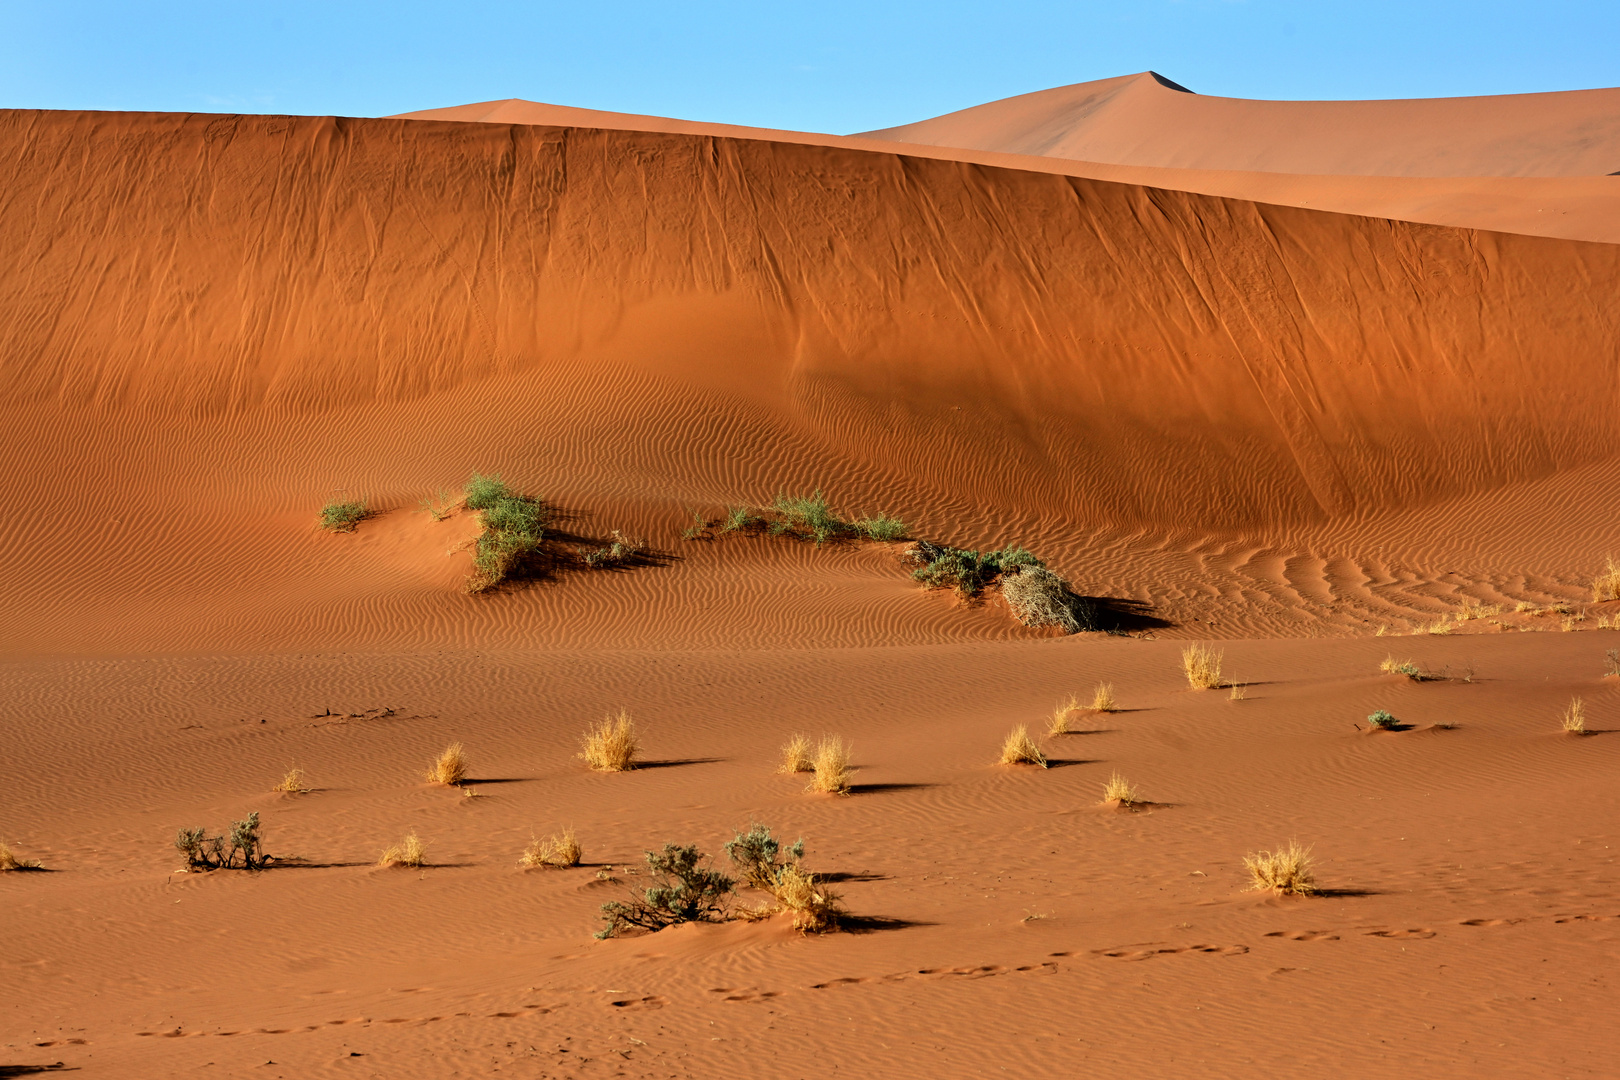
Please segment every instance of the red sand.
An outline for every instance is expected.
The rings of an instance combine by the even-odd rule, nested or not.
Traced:
[[[1620,258],[1604,186],[1566,137],[1617,91],[1434,103],[1208,103],[1135,76],[1083,125],[1169,146],[1194,108],[1225,108],[1236,124],[1227,159],[1059,161],[1025,129],[1078,100],[1074,87],[861,138],[779,133],[503,102],[387,120],[0,111],[0,460],[6,462],[0,736],[9,763],[0,838],[51,873],[0,873],[10,930],[0,965],[0,1069],[63,1062],[88,1075],[679,1076],[1155,1073],[1227,1076],[1606,1076],[1614,1053],[1612,968],[1620,941],[1615,739],[1562,735],[1557,714],[1578,693],[1597,731],[1620,721],[1620,683],[1603,675],[1617,603],[1591,604],[1588,583],[1620,533],[1616,423]],[[1025,630],[995,597],[972,607],[916,588],[890,546],[739,536],[680,541],[690,515],[821,485],[841,510],[897,512],[920,536],[977,547],[1021,540],[1088,594],[1135,612],[1131,638]],[[776,919],[595,943],[596,907],[638,881],[623,869],[666,840],[718,846],[753,819],[808,840],[810,866],[839,878],[858,932],[803,938]],[[558,506],[581,545],[619,528],[650,538],[663,565],[558,575],[485,596],[464,594],[472,514],[434,523],[417,502],[489,469]],[[255,811],[270,850],[308,861],[258,874],[178,875],[169,836]],[[992,766],[1002,736],[1111,680],[1124,710],[1043,741],[1057,769]],[[792,732],[845,734],[862,769],[850,799],[815,797],[772,768]],[[1243,891],[1242,854],[1293,838],[1315,845],[1325,896],[1292,901]],[[585,725],[623,706],[641,721],[655,768],[597,776],[572,757]],[[1355,176],[1307,133],[1253,117],[1350,116],[1386,176]],[[1219,639],[1248,699],[1185,689],[1179,647]],[[530,837],[573,824],[588,867],[525,873],[514,862]],[[418,783],[428,759],[451,740],[467,744],[477,799]],[[312,528],[323,502],[360,495],[382,512],[346,536]],[[429,869],[375,870],[376,852],[413,828],[429,841]],[[1156,803],[1134,814],[1095,805],[1116,768]],[[1389,654],[1475,676],[1421,684],[1377,672]],[[1525,227],[1544,194],[1567,199],[1564,230]],[[1502,609],[1409,639],[1467,599]],[[1413,729],[1369,736],[1352,725],[1386,707]],[[295,763],[317,791],[266,794]],[[1474,173],[1421,172],[1444,158]]]

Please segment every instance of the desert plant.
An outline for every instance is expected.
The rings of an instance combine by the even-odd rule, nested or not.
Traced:
[[[300,794],[310,792],[305,771],[295,766],[288,769],[283,778],[273,786],[272,791],[287,794]]]
[[[1586,732],[1583,700],[1578,696],[1573,698],[1562,714],[1561,719],[1563,730],[1572,734],[1585,734]]]
[[[1095,611],[1091,604],[1073,593],[1064,579],[1045,567],[1025,565],[1002,575],[1000,582],[1001,593],[1011,611],[1019,621],[1030,627],[1056,626],[1068,634],[1095,629]]]
[[[569,827],[543,840],[533,839],[520,857],[519,865],[527,869],[538,868],[565,868],[578,866],[582,857],[582,849],[573,828]]]
[[[1117,710],[1118,706],[1115,698],[1113,684],[1106,682],[1099,682],[1095,689],[1092,703],[1090,707],[1093,711],[1107,713],[1111,713]]]
[[[634,928],[653,932],[678,923],[722,921],[725,917],[724,899],[735,889],[735,881],[724,874],[701,865],[707,857],[694,846],[682,846],[666,843],[661,853],[645,852],[645,860],[654,883],[628,901],[609,901],[600,908],[607,925],[595,935],[603,940]]]
[[[418,511],[427,514],[436,522],[442,522],[454,511],[459,500],[453,493],[445,489],[439,489],[433,495],[425,497],[419,501]]]
[[[512,493],[498,473],[485,476],[474,472],[464,488],[463,495],[464,504],[470,509],[481,511],[492,507],[501,500],[511,497]]]
[[[1027,567],[1044,568],[1044,563],[1027,550],[1015,544],[987,552],[946,547],[919,540],[908,550],[908,557],[918,564],[912,573],[912,577],[928,589],[952,588],[964,599],[972,599],[1004,574],[1016,568]]]
[[[452,744],[445,749],[425,772],[427,783],[452,786],[460,784],[466,778],[467,766],[463,745],[458,742]]]
[[[1611,648],[1605,651],[1605,677],[1620,676],[1620,649]]]
[[[1072,729],[1069,725],[1072,718],[1083,711],[1077,695],[1071,694],[1066,702],[1060,702],[1054,709],[1051,715],[1048,727],[1048,735],[1060,735],[1069,733]]]
[[[0,872],[27,870],[36,870],[40,868],[40,863],[36,860],[22,860],[17,858],[9,846],[5,842],[0,842]]]
[[[1043,768],[1047,767],[1047,759],[1029,734],[1025,725],[1018,725],[1005,739],[1000,752],[1000,763],[1009,765],[1018,764],[1034,764]]]
[[[377,866],[385,868],[399,866],[418,868],[425,865],[426,844],[413,830],[399,844],[391,845],[380,854]]]
[[[792,915],[793,927],[803,933],[821,933],[836,929],[840,918],[847,913],[842,905],[840,896],[817,882],[815,875],[796,864],[788,864],[777,870],[769,890],[776,899],[780,908]]]
[[[265,868],[275,858],[264,853],[258,832],[260,825],[258,812],[253,812],[244,819],[232,822],[228,839],[224,836],[207,837],[204,828],[184,829],[178,831],[174,846],[186,857],[188,869],[239,869],[256,870]]]
[[[1392,714],[1385,710],[1380,709],[1375,711],[1367,717],[1368,722],[1373,729],[1384,730],[1394,729],[1399,722]]]
[[[908,531],[906,523],[901,519],[885,514],[864,515],[851,523],[854,529],[871,540],[886,542],[898,541],[906,538]]]
[[[1386,674],[1398,674],[1416,681],[1422,681],[1425,677],[1425,672],[1410,659],[1402,660],[1396,660],[1391,653],[1380,664],[1380,672]]]
[[[334,532],[354,532],[360,522],[370,516],[370,512],[365,502],[361,501],[327,503],[323,508],[319,520],[319,527]]]
[[[1130,807],[1141,799],[1134,786],[1119,773],[1115,771],[1105,785],[1104,796],[1104,802],[1116,802],[1123,807]]]
[[[1195,643],[1182,649],[1182,660],[1185,674],[1191,688],[1197,690],[1217,688],[1221,685],[1221,667],[1224,653],[1202,644]]]
[[[1283,894],[1308,895],[1317,891],[1315,881],[1311,851],[1291,840],[1287,847],[1272,851],[1260,851],[1244,856],[1243,863],[1251,878],[1250,890],[1269,890]]]
[[[1620,599],[1620,565],[1611,554],[1606,559],[1606,568],[1594,578],[1592,585],[1595,602]]]
[[[781,749],[781,762],[778,771],[785,774],[812,772],[816,767],[811,752],[810,739],[796,732]]]
[[[639,749],[639,735],[627,710],[621,709],[617,715],[607,717],[599,724],[587,731],[583,738],[583,748],[579,755],[592,770],[621,772],[633,769],[635,756]]]
[[[720,527],[722,532],[732,532],[763,524],[763,519],[753,512],[752,508],[745,506],[728,506]]]
[[[1234,677],[1229,684],[1229,700],[1234,701],[1240,701],[1246,699],[1247,689],[1247,684],[1238,680]]]
[[[848,794],[851,788],[850,781],[854,773],[850,766],[850,747],[838,736],[825,736],[818,743],[812,762],[813,776],[808,788],[820,792],[839,795]]]
[[[646,541],[642,538],[628,536],[616,528],[610,534],[610,542],[599,548],[581,551],[581,555],[587,566],[592,569],[602,569],[623,566],[631,563],[646,550]]]
[[[820,545],[851,528],[834,514],[819,487],[809,496],[794,496],[779,492],[774,499],[770,509],[777,515],[776,520],[770,523],[769,530],[773,535],[787,534],[809,539]]]
[[[512,575],[522,563],[540,549],[551,514],[542,500],[513,493],[497,474],[486,477],[475,473],[465,487],[463,501],[465,506],[478,512],[483,530],[474,544],[474,572],[466,584],[469,592],[483,592],[495,587]]]
[[[801,839],[790,845],[783,845],[773,837],[769,828],[756,822],[752,824],[747,832],[740,832],[724,845],[724,850],[747,886],[771,892],[780,870],[787,866],[794,865],[803,857],[805,842]]]
[[[680,536],[684,540],[691,540],[703,538],[711,525],[710,519],[691,507],[686,507],[687,512],[692,518],[693,524],[683,529]]]

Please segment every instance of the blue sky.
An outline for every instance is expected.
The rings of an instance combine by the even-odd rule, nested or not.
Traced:
[[[1152,68],[1202,94],[1283,99],[1417,97],[1533,92],[1620,85],[1620,2],[1462,3],[1229,0],[1144,0],[1140,2],[868,3],[533,3],[307,2],[165,3],[0,0],[0,107],[374,115],[508,97],[710,121],[844,133],[904,122],[1010,95]]]

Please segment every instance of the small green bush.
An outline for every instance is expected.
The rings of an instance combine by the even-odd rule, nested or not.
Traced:
[[[544,538],[544,529],[550,519],[550,511],[540,499],[515,494],[496,474],[488,477],[474,473],[464,489],[464,504],[479,513],[483,531],[476,540],[474,552],[474,573],[467,584],[468,592],[481,592],[492,588],[508,578],[524,559],[538,551]]]
[[[849,530],[850,526],[833,514],[827,501],[818,487],[810,496],[792,496],[778,492],[771,506],[778,518],[770,524],[770,532],[774,535],[788,534],[811,539],[819,545]]]
[[[911,550],[911,558],[919,563],[911,575],[927,589],[952,588],[965,598],[975,597],[1004,573],[1014,568],[1027,566],[1045,569],[1045,564],[1025,548],[1015,544],[987,552],[952,548],[920,540]]]
[[[487,476],[473,473],[464,490],[464,502],[469,509],[482,511],[491,507],[503,499],[511,497],[512,493],[498,473]]]
[[[763,524],[763,519],[757,515],[747,506],[734,506],[727,508],[726,513],[721,525],[721,532],[739,531],[757,525]]]
[[[188,869],[237,869],[258,870],[266,866],[275,858],[264,853],[258,831],[260,822],[258,812],[253,812],[245,819],[232,823],[229,838],[222,836],[206,837],[204,828],[184,829],[178,831],[174,846],[187,858]]]
[[[661,853],[645,852],[646,863],[655,883],[645,889],[640,897],[632,897],[628,902],[610,901],[600,908],[607,925],[594,936],[604,940],[633,928],[653,932],[678,923],[724,921],[727,915],[723,900],[735,889],[735,881],[727,875],[700,865],[707,857],[694,846],[682,846],[666,843]]]
[[[889,542],[905,539],[909,530],[905,522],[898,518],[883,514],[874,516],[865,516],[853,522],[853,527],[868,538],[877,541]]]
[[[646,551],[646,543],[643,539],[630,537],[615,528],[610,535],[612,540],[608,544],[596,549],[580,549],[581,556],[588,567],[592,569],[606,569],[628,565],[634,561]]]
[[[1385,730],[1394,728],[1399,722],[1392,714],[1385,710],[1377,710],[1367,717],[1369,723],[1373,728]]]
[[[802,839],[785,846],[773,838],[768,827],[754,822],[747,833],[740,833],[724,845],[725,851],[740,873],[744,882],[754,888],[770,891],[774,886],[779,871],[786,865],[794,865],[803,857],[804,844]]]
[[[347,533],[356,531],[357,524],[371,515],[365,502],[361,501],[328,503],[323,509],[320,516],[319,527],[330,531]]]

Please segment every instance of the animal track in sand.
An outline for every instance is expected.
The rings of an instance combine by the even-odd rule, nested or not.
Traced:
[[[726,995],[722,1000],[730,1002],[749,1002],[766,1000],[781,996],[779,991],[762,991],[757,988],[734,989],[730,988],[710,988],[710,993]]]
[[[1159,956],[1192,953],[1228,956],[1241,955],[1249,952],[1249,946],[1236,944],[1223,946],[1204,944],[1181,946],[1165,946],[1158,943],[1146,943],[1138,945],[1128,945],[1109,949],[1091,950],[1092,955],[1103,957],[1133,961],[1145,960]]]
[[[894,983],[916,979],[949,979],[953,978],[974,979],[1006,974],[1054,974],[1058,965],[1049,961],[1037,964],[1022,965],[1012,968],[996,965],[985,965],[965,967],[920,969],[874,977],[844,977],[813,985],[811,989],[821,990],[841,986],[880,983]]]
[[[667,1003],[667,999],[661,996],[654,995],[637,998],[619,999],[609,1001],[609,1005],[616,1008],[628,1009],[632,1008],[645,1009],[655,1009],[663,1007]]]
[[[1437,934],[1434,930],[1425,928],[1399,929],[1372,928],[1363,930],[1364,935],[1392,939],[1425,939],[1432,938]]]
[[[1280,938],[1296,941],[1340,940],[1339,935],[1326,931],[1320,931],[1299,930],[1297,931],[1276,931],[1265,933],[1265,937]]]

